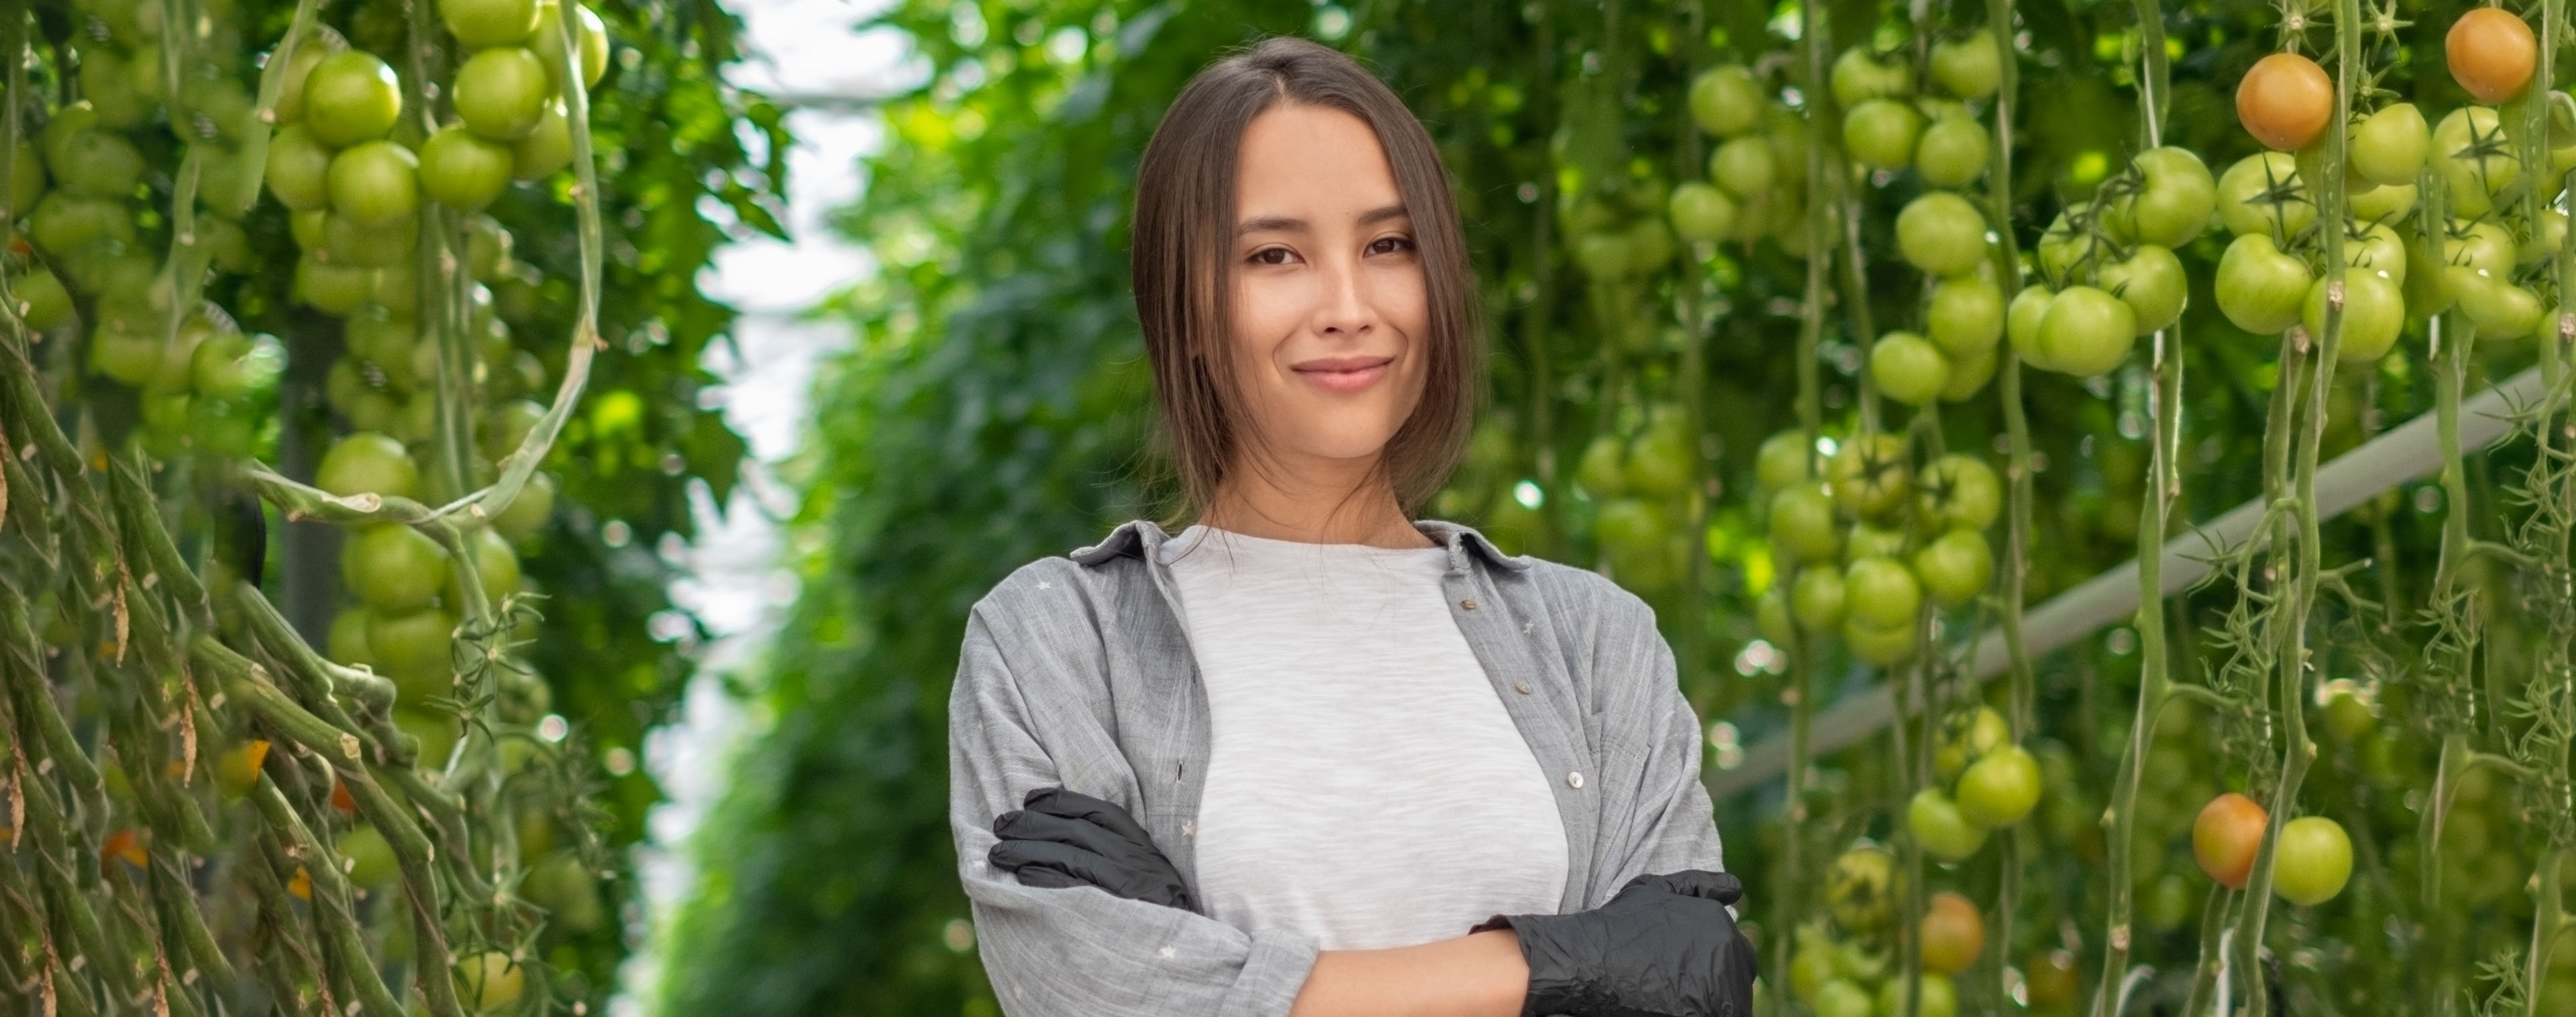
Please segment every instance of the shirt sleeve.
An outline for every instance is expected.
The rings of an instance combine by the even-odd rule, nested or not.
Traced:
[[[1699,718],[1679,687],[1674,654],[1654,624],[1653,611],[1631,594],[1613,588],[1605,597],[1595,644],[1592,679],[1597,689],[1600,745],[1608,775],[1630,804],[1603,816],[1599,851],[1611,894],[1635,876],[1693,869],[1723,871],[1722,847],[1709,796],[1700,778],[1703,754]]]
[[[1115,896],[1095,887],[1043,888],[1022,885],[1013,873],[987,864],[995,816],[1022,806],[1027,791],[1058,784],[1134,809],[1134,779],[1093,709],[1077,697],[1043,692],[1098,686],[1101,680],[1034,635],[1046,628],[988,619],[989,604],[979,605],[970,620],[950,701],[951,827],[982,963],[1006,1014],[1052,1017],[1135,1015],[1278,1017],[1287,1013],[1317,958],[1314,941],[1289,933],[1248,933],[1202,914]],[[1123,782],[1106,777],[1112,769],[1125,774]]]

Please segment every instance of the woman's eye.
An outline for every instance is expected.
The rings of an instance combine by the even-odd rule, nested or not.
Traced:
[[[1283,265],[1295,260],[1293,255],[1287,248],[1271,247],[1255,251],[1248,259],[1251,263],[1263,265]]]
[[[1381,237],[1369,246],[1368,253],[1377,254],[1395,253],[1412,250],[1413,244],[1410,238],[1398,236]]]

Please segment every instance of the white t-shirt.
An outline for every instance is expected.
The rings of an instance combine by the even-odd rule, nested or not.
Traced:
[[[1211,710],[1211,755],[1194,839],[1200,896],[1207,914],[1247,931],[1288,930],[1311,936],[1322,949],[1381,949],[1454,938],[1493,914],[1555,913],[1567,879],[1567,840],[1552,786],[1448,612],[1441,584],[1449,554],[1445,548],[1394,549],[1272,540],[1194,525],[1164,545]]]

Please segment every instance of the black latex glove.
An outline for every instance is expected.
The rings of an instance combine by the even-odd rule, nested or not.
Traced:
[[[1674,874],[1640,876],[1627,883],[1611,901],[1593,910],[1564,915],[1498,915],[1469,931],[1513,928],[1528,964],[1531,979],[1522,1012],[1525,1017],[1564,1014],[1574,1017],[1751,1017],[1756,965],[1755,947],[1741,934],[1726,907],[1742,898],[1742,883],[1732,874],[1688,869]]]
[[[1053,888],[1092,885],[1117,896],[1188,910],[1196,910],[1179,872],[1154,845],[1150,836],[1125,810],[1109,802],[1056,787],[1033,789],[1024,800],[1024,809],[1001,814],[992,827],[999,840],[988,852],[988,864],[1012,871],[1024,885]]]

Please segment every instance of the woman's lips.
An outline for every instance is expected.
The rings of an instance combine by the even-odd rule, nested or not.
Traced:
[[[1352,356],[1311,360],[1292,365],[1292,370],[1313,384],[1328,391],[1342,393],[1358,391],[1374,383],[1386,374],[1393,358],[1389,356]]]

